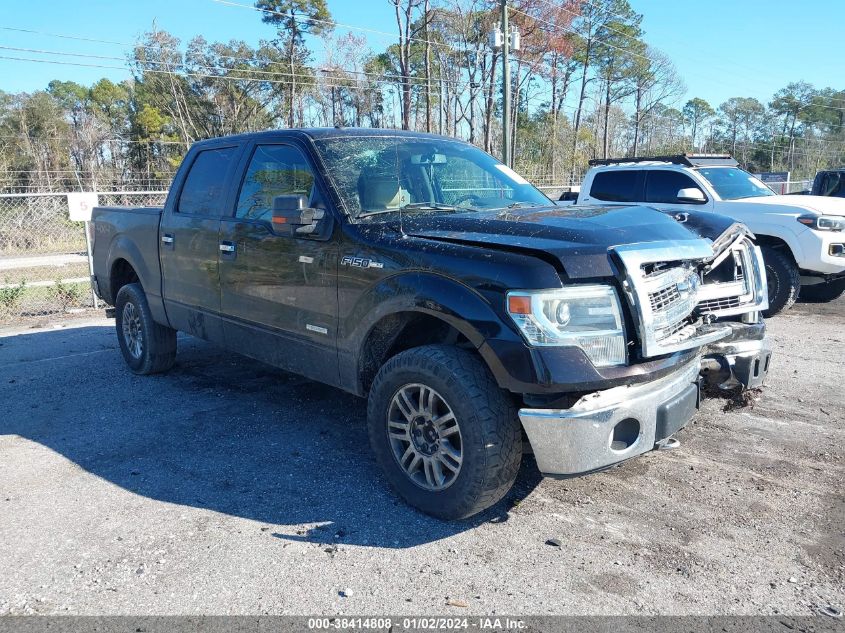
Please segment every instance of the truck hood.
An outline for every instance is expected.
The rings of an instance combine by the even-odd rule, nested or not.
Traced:
[[[808,212],[813,212],[824,215],[845,216],[845,199],[840,198],[808,195],[777,195],[748,198],[730,201],[735,204],[752,205],[761,205],[766,207],[765,211],[783,214],[793,214],[797,217]]]
[[[505,211],[482,211],[466,213],[404,217],[402,229],[409,236],[489,248],[496,247],[508,250],[548,253],[559,260],[569,278],[607,277],[614,274],[608,255],[609,248],[624,244],[672,241],[689,241],[704,238],[715,240],[733,224],[732,220],[716,214],[695,212],[680,214],[679,219],[649,207],[636,206],[622,207],[602,207],[555,206]]]

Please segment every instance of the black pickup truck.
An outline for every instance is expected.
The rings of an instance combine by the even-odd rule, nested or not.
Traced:
[[[514,482],[524,450],[532,452],[543,475],[563,477],[592,472],[669,443],[699,408],[702,377],[721,385],[759,386],[767,372],[770,354],[760,313],[766,306],[766,285],[760,253],[744,227],[715,214],[659,212],[648,207],[559,207],[507,166],[469,144],[433,135],[381,130],[317,129],[266,132],[201,141],[190,149],[174,179],[164,208],[97,208],[94,212],[94,285],[100,297],[115,308],[117,337],[128,367],[139,375],[165,371],[175,363],[177,330],[368,399],[368,428],[372,448],[390,483],[412,505],[440,518],[464,518],[497,502]]]

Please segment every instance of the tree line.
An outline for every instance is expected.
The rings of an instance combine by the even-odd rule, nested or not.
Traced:
[[[253,6],[257,20],[269,25],[268,37],[255,44],[243,41],[209,42],[200,35],[185,43],[157,27],[141,36],[123,60],[129,77],[120,83],[104,78],[89,86],[55,79],[44,90],[18,94],[0,93],[0,191],[56,191],[72,189],[158,189],[165,186],[191,142],[208,137],[273,128],[340,125],[414,129],[463,138],[498,156],[502,149],[501,50],[490,47],[489,36],[499,22],[499,9],[488,0],[380,0],[396,26],[387,47],[372,44],[374,31],[363,25],[340,25],[334,22],[327,0],[258,0]],[[791,82],[765,102],[742,95],[714,105],[699,97],[686,98],[686,85],[669,57],[647,44],[641,18],[626,0],[511,0],[510,19],[521,35],[521,47],[512,53],[511,148],[516,168],[540,184],[557,185],[576,181],[591,157],[647,155],[696,151],[731,153],[751,171],[790,170],[795,177],[808,177],[820,168],[845,162],[845,90]]]

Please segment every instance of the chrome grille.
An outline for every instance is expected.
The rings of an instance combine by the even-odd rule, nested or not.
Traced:
[[[756,310],[764,310],[767,306],[766,287],[763,262],[759,250],[748,238],[734,242],[730,250],[730,268],[732,279],[717,281],[708,281],[708,275],[704,275],[704,283],[698,293],[699,303],[697,308],[698,314],[720,317],[741,314]],[[718,277],[715,267],[712,275]],[[723,271],[728,261],[721,265]]]
[[[680,294],[677,289],[677,287],[673,285],[651,293],[649,295],[649,299],[651,303],[652,310],[658,312],[666,310],[672,306],[677,301],[681,299]]]
[[[685,319],[673,325],[656,331],[656,338],[661,341],[682,333],[682,331],[690,325]]]
[[[663,242],[621,245],[614,249],[624,265],[626,296],[634,309],[643,357],[651,357],[701,346],[724,337],[728,332],[727,327],[708,325],[693,315],[699,300],[697,293],[700,283],[699,269],[714,255],[710,243],[704,240],[692,240],[680,242]]]
[[[764,266],[759,248],[751,242],[746,229],[740,225],[734,225],[714,242],[704,240],[672,241],[619,245],[612,249],[623,265],[625,294],[632,309],[644,357],[651,357],[706,345],[725,337],[731,330],[722,323],[712,321],[712,317],[764,310],[768,307]],[[723,282],[702,283],[701,274],[713,270],[733,254],[734,269]]]
[[[678,266],[664,271],[658,276],[649,276],[645,281],[652,315],[652,319],[656,340],[660,341],[667,337],[676,335],[681,330],[697,303],[696,290],[699,284],[698,272],[689,266]]]
[[[681,344],[688,339],[695,337],[699,333],[699,329],[702,324],[701,322],[692,322],[686,320],[658,332],[657,337],[660,342],[665,345],[677,345]]]
[[[741,299],[737,296],[724,298],[707,300],[701,301],[698,305],[698,309],[703,313],[712,313],[735,308],[741,306]]]

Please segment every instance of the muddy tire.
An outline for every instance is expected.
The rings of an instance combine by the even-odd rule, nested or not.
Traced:
[[[392,357],[379,371],[370,390],[368,405],[368,428],[371,447],[390,484],[406,502],[429,515],[448,520],[465,518],[484,510],[499,501],[513,485],[519,469],[522,452],[522,437],[516,409],[508,395],[499,388],[488,369],[478,357],[456,347],[433,345],[411,349]]]
[[[761,249],[765,265],[767,279],[769,299],[769,309],[763,312],[764,317],[768,318],[788,309],[795,303],[801,290],[800,275],[798,268],[791,256],[787,252],[769,247],[763,246]]]
[[[833,301],[837,299],[845,293],[845,278],[822,284],[817,284],[806,286],[802,286],[800,293],[800,299],[802,302],[815,303],[825,303]]]
[[[116,331],[120,348],[126,363],[134,373],[143,375],[163,372],[171,368],[175,361],[177,347],[175,330],[157,323],[153,320],[145,294],[139,283],[124,285],[118,293],[115,304]]]

